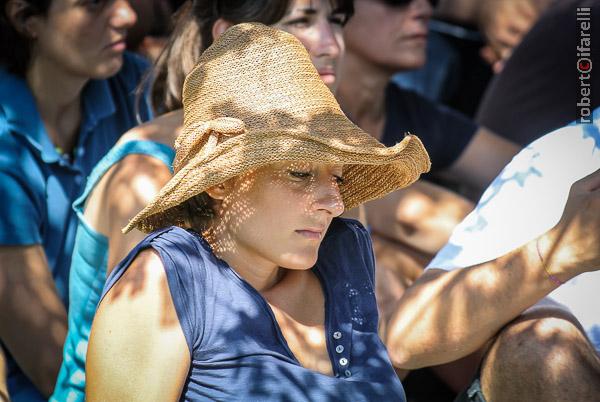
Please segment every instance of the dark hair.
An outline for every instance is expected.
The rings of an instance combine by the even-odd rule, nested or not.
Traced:
[[[209,47],[212,43],[212,27],[219,17],[234,24],[245,22],[258,22],[268,25],[273,25],[283,18],[292,0],[189,0],[181,6],[175,16],[175,28],[166,47],[158,58],[153,70],[142,85],[146,87],[151,86],[151,101],[155,112],[162,113],[181,108],[181,96],[184,79],[194,66],[203,50]],[[330,0],[334,11],[344,13],[348,19],[353,13],[353,0]]]
[[[24,77],[31,58],[31,51],[33,40],[25,33],[18,30],[13,24],[6,13],[6,6],[9,0],[0,0],[0,8],[0,42],[0,65],[4,66],[11,73]],[[23,21],[32,16],[39,15],[46,16],[52,0],[22,0],[28,4],[21,12],[18,18]]]

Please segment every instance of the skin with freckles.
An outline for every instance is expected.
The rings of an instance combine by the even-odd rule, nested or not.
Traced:
[[[318,248],[332,219],[342,213],[344,208],[338,186],[342,178],[342,167],[299,162],[275,164],[243,175],[207,192],[212,198],[218,200],[214,208],[217,216],[211,227],[210,236],[215,254],[226,261],[244,277],[258,277],[249,281],[258,289],[268,288],[280,273],[280,267],[295,270],[306,270],[311,268],[317,260]]]

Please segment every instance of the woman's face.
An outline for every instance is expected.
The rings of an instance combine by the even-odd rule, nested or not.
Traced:
[[[34,38],[32,62],[84,78],[100,79],[109,77],[117,73],[121,67],[127,31],[136,21],[136,15],[126,0],[53,0],[46,16],[31,16],[30,30]]]
[[[389,5],[381,0],[356,0],[354,3],[355,13],[343,30],[348,51],[353,57],[357,57],[383,68],[391,72],[420,68],[426,61],[426,49],[428,29],[428,24],[432,11],[431,5],[428,0],[413,0],[405,5],[395,6]]]
[[[281,21],[273,26],[295,35],[305,46],[318,72],[326,85],[334,92],[339,81],[338,68],[344,52],[344,43],[342,33],[342,27],[345,21],[345,15],[341,13],[333,14],[330,0],[295,0],[290,2],[290,7]]]
[[[316,263],[319,246],[333,218],[340,215],[344,209],[339,187],[342,177],[342,165],[330,165],[302,162],[286,162],[266,166],[231,180],[226,184],[231,187],[226,196],[215,206],[217,217],[213,226],[213,246],[218,255],[227,260],[225,256],[234,254],[251,266],[268,268],[281,267],[292,269],[310,269]]]

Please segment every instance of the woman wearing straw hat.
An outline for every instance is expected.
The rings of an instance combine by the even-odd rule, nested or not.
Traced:
[[[89,178],[84,192],[73,205],[79,221],[70,279],[69,329],[65,342],[62,365],[51,401],[83,401],[85,396],[85,360],[91,324],[107,273],[146,235],[136,229],[123,236],[121,229],[158,191],[171,178],[174,153],[172,148],[183,123],[183,113],[181,109],[181,91],[185,76],[194,66],[202,50],[211,44],[213,35],[217,36],[234,23],[256,21],[277,26],[297,36],[307,49],[321,76],[333,91],[337,82],[335,73],[343,48],[341,41],[342,26],[352,13],[351,1],[272,0],[216,1],[188,2],[180,11],[175,21],[175,31],[155,70],[156,77],[152,92],[155,108],[167,113],[126,133],[115,147],[98,164]]]
[[[345,118],[329,89],[325,86],[301,43],[291,35],[259,24],[240,24],[229,29],[202,55],[198,64],[186,79],[183,92],[184,128],[176,144],[175,174],[150,204],[132,220],[126,229],[154,230],[111,272],[93,324],[88,353],[86,390],[88,400],[374,400],[404,400],[404,393],[377,333],[377,311],[373,287],[373,258],[366,230],[356,221],[335,218],[345,209],[412,183],[429,168],[429,159],[418,138],[410,135],[394,147],[386,148]]]

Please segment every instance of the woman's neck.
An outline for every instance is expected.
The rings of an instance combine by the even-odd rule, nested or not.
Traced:
[[[275,285],[279,283],[284,275],[286,270],[267,260],[256,253],[248,250],[233,239],[229,233],[219,230],[219,225],[213,221],[208,230],[201,231],[202,235],[209,244],[213,252],[216,256],[224,261],[240,276],[254,288],[261,293],[271,290]]]
[[[261,293],[272,290],[281,281],[287,270],[256,258],[247,259],[244,252],[240,250],[227,250],[220,253],[216,253],[221,259],[227,262],[229,266],[233,269],[247,282],[254,288]]]
[[[68,73],[53,62],[34,57],[26,74],[26,81],[35,98],[37,107],[48,134],[52,142],[66,152],[70,152],[74,147],[77,141],[78,131],[81,121],[81,92],[89,79]]]
[[[391,73],[366,61],[348,50],[342,65],[341,82],[336,94],[339,102],[343,110],[353,122],[377,139],[382,138],[385,118],[385,89],[391,77]]]

